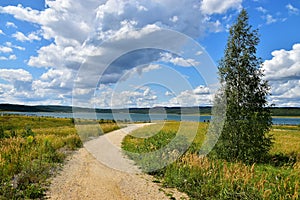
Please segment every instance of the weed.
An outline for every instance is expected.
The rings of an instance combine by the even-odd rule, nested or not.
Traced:
[[[205,123],[198,124],[197,134],[188,150],[175,162],[159,170],[150,172],[150,174],[156,176],[156,180],[158,180],[167,187],[175,187],[179,190],[185,192],[193,199],[286,199],[298,199],[300,191],[299,187],[300,167],[300,136],[298,127],[284,126],[274,126],[272,132],[275,139],[275,145],[269,157],[265,158],[265,162],[251,165],[247,165],[240,162],[236,163],[215,159],[211,157],[199,157],[198,152],[201,147],[206,132],[208,127]],[[126,136],[123,142],[122,147],[130,157],[130,152],[145,153],[164,147],[178,133],[179,122],[169,122],[162,125],[156,125],[150,126],[137,130],[129,136]],[[143,161],[138,157],[132,156],[136,163],[144,169],[146,157]],[[183,132],[189,132],[188,128],[183,129]],[[190,124],[190,126],[195,126],[195,124]]]
[[[43,198],[47,187],[47,178],[53,175],[58,166],[64,161],[68,152],[74,150],[82,146],[82,141],[78,135],[74,125],[74,120],[70,119],[63,119],[44,117],[33,117],[14,115],[5,115],[0,118],[0,199],[30,199]],[[101,124],[105,132],[117,129],[116,123],[108,122]],[[89,122],[82,127],[83,132],[89,132]]]

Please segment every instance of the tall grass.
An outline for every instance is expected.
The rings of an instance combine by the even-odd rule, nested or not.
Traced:
[[[188,150],[176,161],[160,170],[150,173],[157,177],[167,187],[176,187],[180,190],[187,193],[192,199],[272,199],[298,199],[300,191],[299,183],[300,171],[299,158],[300,152],[299,148],[300,144],[300,130],[296,127],[276,126],[272,129],[275,139],[275,145],[265,163],[251,165],[247,165],[242,163],[232,163],[207,157],[198,157],[197,152],[200,148],[206,133],[208,126],[207,122],[198,124],[198,131],[194,141]],[[157,137],[155,134],[155,126],[161,141],[168,140],[174,137],[178,129],[178,122],[169,122],[159,129],[159,125],[155,125],[151,127],[147,127],[138,130],[124,139],[123,147],[126,151],[137,152],[147,152],[153,149],[161,147],[158,142],[150,139]],[[132,157],[143,169],[143,162],[136,158]],[[189,126],[196,126],[193,122]],[[150,136],[145,139],[144,136]]]
[[[54,174],[58,166],[62,165],[63,161],[70,152],[82,146],[82,142],[74,125],[74,120],[70,119],[62,119],[43,117],[31,117],[14,115],[0,116],[0,199],[28,199],[43,198],[48,185],[47,179]],[[104,127],[105,132],[117,129],[117,124],[110,122],[100,124]]]

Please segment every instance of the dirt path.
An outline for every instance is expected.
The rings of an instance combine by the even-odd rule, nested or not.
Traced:
[[[162,189],[159,184],[153,183],[153,179],[151,176],[140,173],[130,160],[124,158],[120,150],[121,142],[124,136],[133,130],[144,125],[131,125],[123,129],[112,132],[89,142],[85,143],[85,147],[74,153],[64,167],[60,174],[51,181],[51,185],[47,195],[50,199],[78,199],[82,200],[86,199],[101,200],[112,200],[116,199],[121,200],[129,200],[133,199],[142,200],[152,200],[171,199],[165,194],[170,194],[177,199],[188,199],[186,195],[170,189]]]

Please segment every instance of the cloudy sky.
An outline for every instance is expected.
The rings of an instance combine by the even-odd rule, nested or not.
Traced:
[[[104,108],[164,106],[179,106],[210,105],[212,95],[217,87],[217,63],[222,58],[228,35],[228,30],[243,7],[248,11],[252,28],[259,28],[261,42],[258,47],[258,56],[262,58],[265,77],[269,81],[272,88],[272,95],[268,99],[277,106],[300,106],[300,37],[299,33],[300,13],[300,0],[188,0],[184,1],[180,0],[75,0],[10,0],[0,2],[0,103],[10,103],[36,105],[78,105]]]

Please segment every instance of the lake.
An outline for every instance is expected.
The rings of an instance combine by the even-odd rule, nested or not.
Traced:
[[[17,114],[31,116],[42,116],[62,118],[70,118],[93,119],[104,119],[128,121],[138,122],[139,121],[151,121],[164,120],[187,121],[197,121],[202,122],[211,120],[211,116],[184,115],[171,114],[165,115],[167,114],[146,114],[130,113],[132,114],[124,113],[73,113],[68,113],[46,112],[6,112],[4,113]],[[273,119],[273,124],[290,125],[300,125],[300,118],[292,117],[277,117]]]

